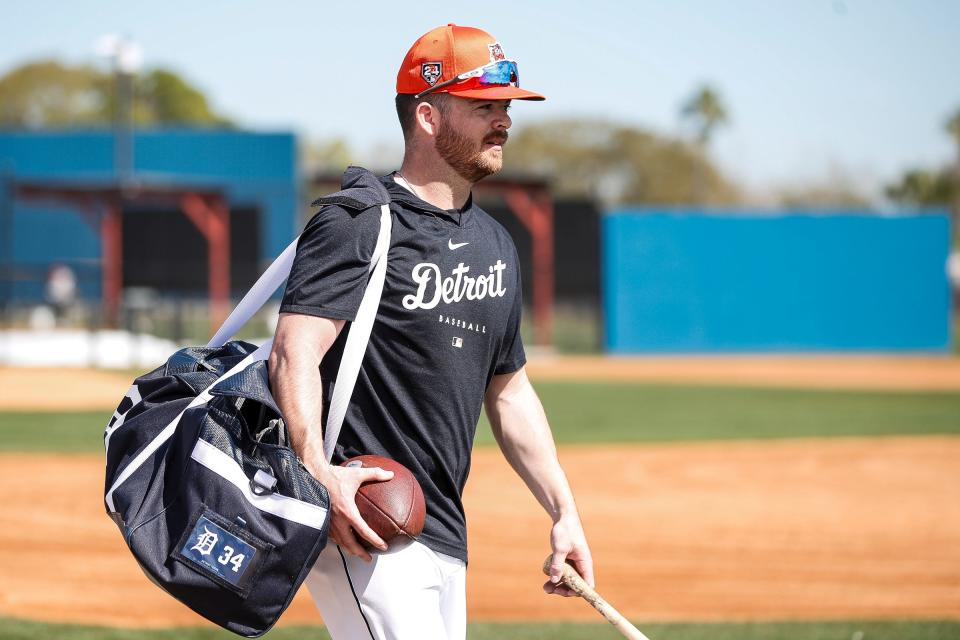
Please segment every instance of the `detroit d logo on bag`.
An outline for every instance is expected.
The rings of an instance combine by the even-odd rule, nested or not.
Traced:
[[[197,537],[196,544],[190,548],[190,551],[198,551],[203,556],[208,555],[213,549],[219,539],[218,535],[210,531],[204,526],[204,532]]]
[[[442,62],[427,62],[421,64],[421,75],[427,84],[431,86],[435,84],[438,81],[442,74]]]

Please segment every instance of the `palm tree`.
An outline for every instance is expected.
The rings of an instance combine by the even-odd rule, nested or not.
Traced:
[[[703,85],[682,108],[682,115],[687,118],[693,120],[697,128],[697,143],[703,147],[707,146],[715,129],[729,120],[726,108],[716,90],[708,85]]]
[[[945,126],[947,131],[954,139],[958,148],[958,155],[960,155],[960,108],[954,115],[948,119]]]
[[[681,116],[694,122],[697,130],[696,137],[697,144],[702,154],[706,155],[707,147],[716,128],[728,121],[728,113],[717,91],[708,85],[702,85],[682,108]],[[706,186],[702,167],[698,164],[694,170],[694,194],[697,201],[702,202],[706,200]]]

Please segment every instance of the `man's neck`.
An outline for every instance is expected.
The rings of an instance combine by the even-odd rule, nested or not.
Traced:
[[[441,209],[447,210],[463,208],[470,194],[472,184],[461,176],[451,167],[444,162],[434,163],[423,162],[410,155],[406,155],[399,171],[401,175],[412,187],[417,197]]]

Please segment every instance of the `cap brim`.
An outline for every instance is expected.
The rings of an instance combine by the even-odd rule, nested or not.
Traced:
[[[464,89],[458,90],[454,89],[447,92],[452,95],[465,98],[477,99],[500,100],[528,100],[541,101],[547,99],[543,95],[516,87],[510,85],[506,86],[492,86],[481,88]]]

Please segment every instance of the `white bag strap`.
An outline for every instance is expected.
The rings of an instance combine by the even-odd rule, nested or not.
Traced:
[[[392,219],[388,203],[381,206],[380,230],[368,270],[372,272],[367,284],[355,319],[351,324],[330,402],[327,421],[324,431],[324,451],[326,459],[330,460],[349,404],[379,305],[385,280],[388,253],[392,227]],[[220,347],[241,328],[269,299],[272,294],[290,274],[299,238],[291,243],[265,271],[240,302],[208,343],[208,347]]]
[[[207,347],[221,347],[245,325],[247,321],[263,307],[277,289],[290,274],[296,253],[299,236],[291,242],[258,279],[230,314],[207,344]]]
[[[382,205],[380,230],[370,265],[372,273],[362,299],[355,319],[351,325],[338,371],[330,402],[327,420],[324,430],[324,453],[327,460],[331,459],[353,391],[380,301],[385,280],[388,252],[391,234],[392,222],[389,205]]]

